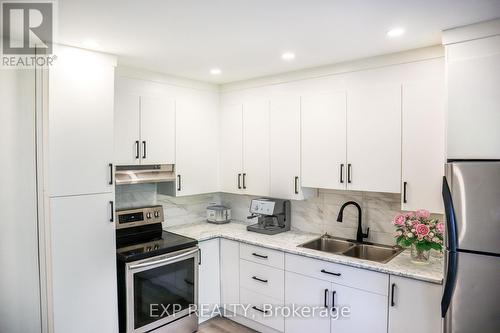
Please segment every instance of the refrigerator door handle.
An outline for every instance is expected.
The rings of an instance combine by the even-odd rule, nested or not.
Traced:
[[[452,198],[451,193],[446,177],[443,177],[442,194],[444,204],[445,214],[447,225],[446,224],[447,230],[448,251],[452,252],[456,252],[458,247],[457,225],[455,211]]]
[[[458,246],[458,241],[456,217],[450,189],[446,177],[443,177],[442,193],[447,224],[447,231],[448,253],[446,269],[446,279],[441,304],[441,314],[443,318],[445,317],[449,307],[454,290],[457,276],[458,256],[457,250]]]
[[[441,303],[441,314],[442,318],[445,318],[447,312],[452,298],[457,278],[458,254],[457,252],[448,252],[447,264],[446,279],[442,298]]]

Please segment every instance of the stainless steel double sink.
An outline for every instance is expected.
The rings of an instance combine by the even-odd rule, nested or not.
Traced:
[[[297,246],[307,248],[329,253],[338,254],[350,257],[384,263],[388,262],[404,250],[404,249],[398,246],[390,246],[365,242],[361,243],[341,238],[334,237],[326,234],[321,237]]]

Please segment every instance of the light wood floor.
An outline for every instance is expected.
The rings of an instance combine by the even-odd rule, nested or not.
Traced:
[[[198,333],[257,333],[253,330],[228,319],[220,317],[215,317],[203,323],[199,326]]]

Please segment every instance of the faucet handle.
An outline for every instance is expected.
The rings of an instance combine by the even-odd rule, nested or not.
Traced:
[[[368,227],[365,234],[364,232],[363,234],[363,238],[367,238],[369,236],[369,232],[370,228]]]

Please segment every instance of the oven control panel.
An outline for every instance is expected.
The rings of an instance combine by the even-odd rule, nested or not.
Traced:
[[[119,210],[116,212],[117,218],[116,228],[118,229],[138,226],[156,223],[162,223],[164,220],[163,206],[159,205],[154,206],[142,207],[139,208],[123,210]]]

